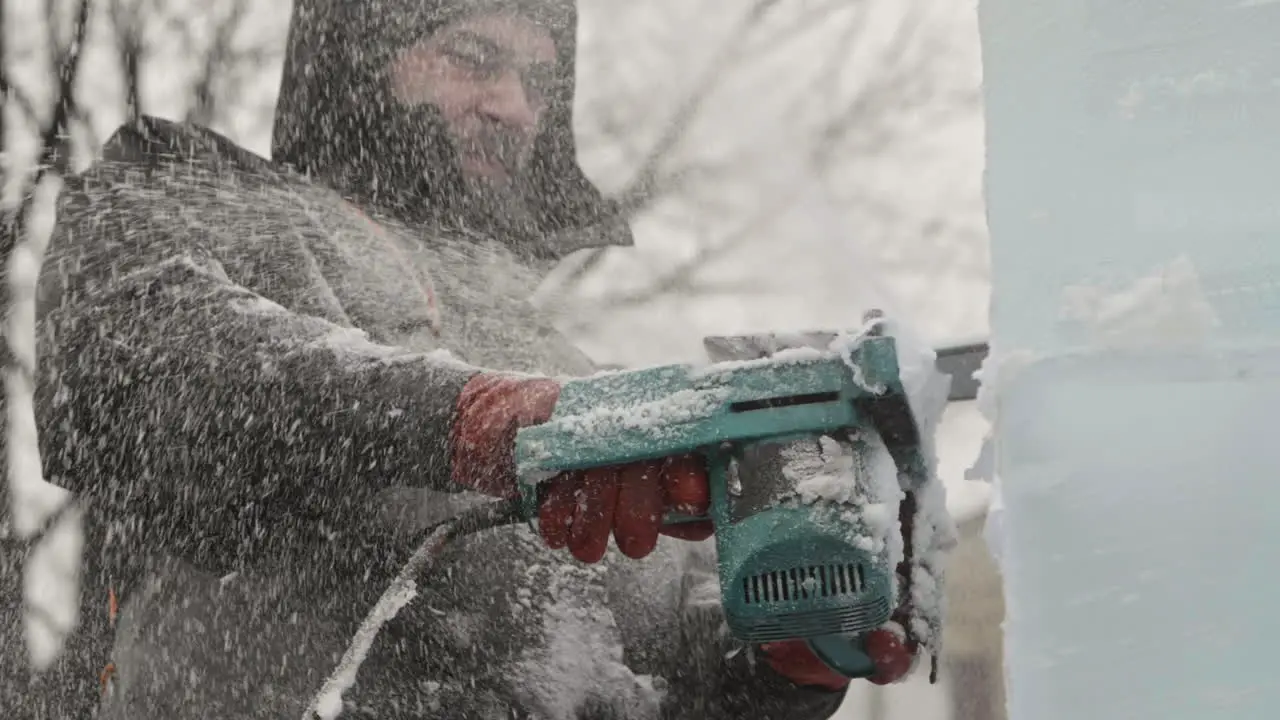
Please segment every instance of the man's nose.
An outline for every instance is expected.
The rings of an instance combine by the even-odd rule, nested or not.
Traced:
[[[532,131],[537,124],[538,112],[529,98],[519,74],[513,70],[509,70],[493,81],[483,99],[480,108],[483,113],[507,126],[521,130]]]

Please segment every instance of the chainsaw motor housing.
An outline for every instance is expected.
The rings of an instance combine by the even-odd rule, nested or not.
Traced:
[[[804,503],[796,500],[796,488],[778,468],[786,452],[818,452],[813,437],[799,436],[758,441],[729,449],[711,463],[711,471],[725,473],[723,482],[713,477],[711,510],[715,524],[722,604],[728,626],[735,637],[751,644],[797,639],[809,640],[820,657],[848,677],[865,677],[875,671],[870,659],[861,650],[860,637],[890,620],[895,589],[886,552],[874,552],[857,539],[868,535],[849,506],[827,501]],[[764,504],[759,499],[770,496],[774,499]]]
[[[871,333],[841,347],[792,347],[755,359],[719,362],[705,367],[678,365],[603,373],[566,382],[550,421],[517,432],[516,459],[526,517],[536,518],[539,482],[562,472],[693,453],[704,457],[710,477],[711,502],[708,515],[714,524],[722,605],[731,633],[746,643],[804,639],[830,667],[853,679],[870,676],[876,669],[863,649],[864,635],[888,621],[897,600],[896,569],[884,547],[866,541],[871,533],[857,504],[802,497],[797,484],[804,479],[786,468],[798,458],[818,458],[823,436],[848,444],[857,458],[864,454],[872,437],[888,448],[901,477],[917,477],[923,468],[918,432],[900,379],[894,338]],[[668,523],[707,519],[668,516]]]

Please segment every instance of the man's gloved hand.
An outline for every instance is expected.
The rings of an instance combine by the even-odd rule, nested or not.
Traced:
[[[789,640],[763,644],[761,650],[772,669],[797,685],[818,687],[832,691],[840,691],[846,689],[850,680],[831,669],[812,651],[804,640]]]
[[[893,683],[906,676],[910,671],[919,648],[918,644],[903,630],[901,625],[891,622],[868,634],[865,648],[877,670],[868,680],[874,684],[885,685]]]
[[[568,546],[573,555],[584,562],[598,562],[604,555],[611,533],[623,553],[636,559],[651,553],[660,534],[691,540],[704,540],[714,532],[710,521],[666,526],[661,521],[666,512],[696,515],[705,513],[709,505],[709,486],[705,466],[695,457],[673,457],[660,460],[563,474],[545,483],[539,514],[542,537],[552,549]],[[450,438],[453,481],[493,497],[512,498],[518,496],[514,467],[514,441],[519,428],[546,422],[552,416],[561,385],[550,378],[480,373],[467,382],[460,396]],[[796,684],[838,691],[847,687],[849,680],[827,667],[802,640],[767,643],[760,648],[773,669]],[[916,649],[914,643],[890,626],[870,632],[866,647],[878,670],[869,680],[876,684],[889,684],[909,672]]]
[[[621,551],[632,558],[644,558],[654,549],[659,533],[688,540],[703,540],[713,533],[710,521],[666,526],[661,521],[666,512],[700,515],[707,511],[710,500],[707,473],[701,461],[693,457],[674,457],[661,460],[567,473],[544,483],[539,515],[541,534],[551,548],[567,547],[582,562],[596,563],[604,556],[611,533]],[[550,378],[484,373],[474,376],[461,392],[451,433],[452,479],[458,484],[496,497],[515,498],[518,494],[514,469],[514,439],[519,428],[544,423],[552,416],[561,386]]]
[[[761,649],[770,665],[774,670],[797,685],[819,687],[833,691],[845,690],[850,681],[827,666],[809,647],[804,640],[790,640],[763,644]],[[876,673],[866,679],[873,684],[884,685],[895,682],[903,677],[910,671],[916,648],[915,644],[906,639],[890,624],[870,632],[866,640],[866,650],[876,667]]]

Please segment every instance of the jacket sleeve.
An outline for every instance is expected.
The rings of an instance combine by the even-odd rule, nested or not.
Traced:
[[[448,432],[461,388],[478,369],[443,357],[374,344],[340,317],[291,311],[233,281],[199,224],[150,219],[140,207],[101,211],[66,203],[41,276],[41,367],[36,405],[46,478],[86,498],[101,514],[121,519],[151,547],[217,572],[291,545],[362,530],[362,502],[388,486],[424,486],[449,490]]]

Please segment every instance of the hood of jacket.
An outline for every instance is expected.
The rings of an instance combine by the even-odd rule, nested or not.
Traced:
[[[556,259],[583,247],[633,244],[631,231],[617,204],[606,198],[588,178],[578,163],[572,116],[575,81],[577,12],[574,0],[295,0],[273,133],[272,158],[331,185],[355,201],[380,207],[406,221],[467,225],[535,256]],[[518,219],[467,216],[459,200],[466,194],[456,155],[437,110],[433,106],[405,107],[391,97],[386,70],[394,55],[442,27],[469,14],[492,10],[517,11],[548,29],[557,47],[557,81],[536,140],[523,195],[524,211]]]

